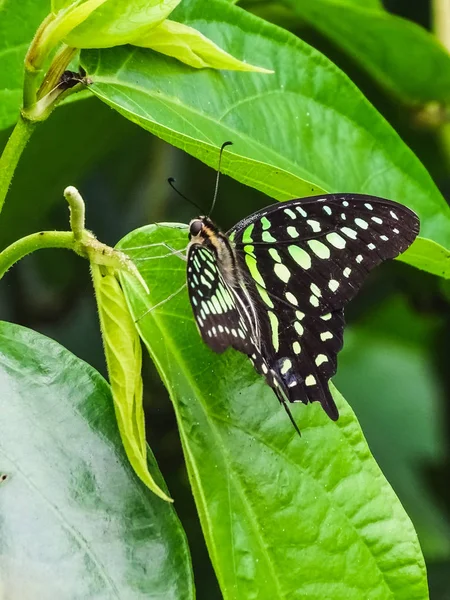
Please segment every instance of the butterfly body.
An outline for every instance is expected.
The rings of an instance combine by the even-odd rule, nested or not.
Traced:
[[[417,216],[403,205],[376,197],[356,194],[330,194],[277,203],[259,211],[242,220],[226,234],[221,232],[208,217],[200,217],[190,222],[187,268],[188,291],[197,326],[204,341],[216,352],[221,352],[230,346],[248,356],[258,373],[262,374],[286,409],[286,402],[307,402],[319,401],[331,419],[338,419],[338,412],[327,384],[337,370],[337,355],[343,345],[344,305],[355,295],[369,271],[384,260],[395,257],[408,248],[418,234],[419,224]]]

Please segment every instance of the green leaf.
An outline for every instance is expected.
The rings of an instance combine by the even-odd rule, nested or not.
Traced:
[[[110,0],[87,0],[82,2],[75,1],[57,13],[55,18],[49,23],[43,32],[40,46],[37,51],[37,62],[39,65],[42,59],[39,56],[45,57],[47,53],[61,42],[66,40],[71,31],[81,25],[88,20],[91,14],[96,14],[96,10]]]
[[[417,24],[382,10],[365,2],[343,2],[339,0],[315,0],[311,3],[300,0],[284,0],[285,4],[292,8],[297,15],[311,24],[343,49],[382,85],[404,102],[410,104],[422,104],[432,101],[439,101],[447,104],[450,100],[450,55],[433,35]]]
[[[106,48],[119,45],[129,44],[153,49],[159,52],[176,58],[182,62],[196,68],[211,68],[270,73],[265,69],[256,67],[236,59],[193,28],[166,19],[181,0],[153,0],[151,7],[138,1],[107,0],[106,4],[91,14],[89,18],[71,31],[65,40],[68,45],[80,48]]]
[[[414,523],[426,558],[433,561],[448,559],[450,555],[450,525],[441,506],[425,482],[426,472],[445,462],[445,418],[443,413],[446,402],[445,391],[436,375],[434,361],[435,337],[442,329],[443,323],[413,310],[402,297],[395,297],[378,306],[359,324],[348,328],[345,335],[345,346],[339,357],[339,368],[334,382],[350,397],[374,455],[385,474],[398,493],[401,501]]]
[[[110,390],[104,379],[91,367],[51,340],[30,330],[3,321],[0,325],[0,410],[2,417],[2,432],[0,438],[0,474],[7,477],[0,484],[0,573],[3,594],[9,598],[82,598],[138,600],[142,598],[192,600],[194,593],[189,553],[184,533],[171,505],[162,501],[147,489],[134,474],[125,455],[117,429]],[[165,485],[149,450],[150,465],[160,485]]]
[[[446,279],[450,279],[450,251],[438,244],[430,240],[419,237],[415,241],[398,259],[403,262],[414,265],[418,268]]]
[[[146,452],[145,425],[143,407],[143,394],[141,373],[142,359],[140,340],[134,323],[130,315],[123,292],[115,275],[107,270],[104,274],[98,265],[91,263],[91,267],[108,370],[117,421],[123,444],[130,463],[139,477],[153,492],[166,501],[171,500],[156,483],[148,469]]]
[[[173,10],[179,4],[180,0],[148,0],[144,2],[140,0],[107,0],[105,3],[69,33],[65,40],[67,44],[77,48],[102,48],[131,43],[135,39],[146,34],[154,27],[162,22]]]
[[[132,279],[123,274],[125,288],[143,339],[170,393],[175,409],[190,479],[211,558],[225,599],[256,597],[255,582],[258,600],[281,598],[300,598],[344,600],[378,599],[412,600],[428,598],[424,562],[412,524],[372,457],[353,413],[338,392],[333,392],[341,414],[337,423],[331,422],[317,403],[307,406],[293,405],[292,410],[303,434],[299,437],[279,405],[273,392],[255,372],[246,358],[232,350],[217,356],[202,343],[194,324],[185,289],[144,317],[147,308],[164,300],[185,282],[185,263],[176,255],[168,257],[167,246],[148,246],[163,242],[178,250],[186,246],[186,229],[179,226],[152,226],[130,233],[120,244],[121,249],[129,252],[151,289],[150,297],[144,295]]]
[[[421,220],[421,237],[430,239],[446,248],[450,248],[450,210],[425,169],[396,133],[355,87],[348,78],[322,55],[292,35],[233,6],[212,0],[206,4],[187,0],[174,12],[174,18],[198,30],[231,53],[273,69],[274,75],[234,72],[194,71],[148,50],[124,48],[82,52],[82,63],[94,83],[90,89],[100,98],[133,122],[217,168],[218,150],[224,141],[231,140],[234,145],[223,154],[222,171],[278,199],[308,196],[322,191],[339,192],[348,191],[371,194],[392,199],[407,205],[417,212]],[[436,274],[445,271],[445,265],[429,261],[426,254],[417,259],[411,253],[409,261]],[[419,250],[429,252],[424,242]]]
[[[3,0],[0,5],[0,130],[8,127],[17,121],[22,101],[24,59],[29,45],[40,23],[48,13],[50,9],[49,0],[7,0]]]
[[[223,50],[194,28],[167,19],[148,34],[133,41],[134,45],[150,48],[159,52],[173,57],[194,68],[209,68],[259,72],[266,73],[272,73],[272,71],[250,65],[235,58]]]

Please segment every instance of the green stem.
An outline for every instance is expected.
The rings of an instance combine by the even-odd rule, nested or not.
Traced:
[[[31,234],[16,241],[9,246],[0,253],[0,279],[16,262],[38,249],[47,248],[65,248],[71,250],[75,250],[75,243],[74,234],[70,231],[42,231],[40,232]]]
[[[33,131],[35,124],[24,119],[21,115],[6,145],[0,158],[0,213],[1,213],[14,173],[21,155]]]

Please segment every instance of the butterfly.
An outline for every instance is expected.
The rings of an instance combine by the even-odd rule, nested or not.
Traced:
[[[296,430],[300,433],[289,409],[289,403],[296,402],[310,403],[318,400],[331,420],[338,420],[338,411],[327,384],[337,369],[337,355],[343,345],[344,307],[356,294],[369,272],[384,260],[395,258],[410,246],[419,233],[419,219],[413,211],[398,203],[370,195],[340,193],[321,195],[277,203],[256,212],[237,223],[228,233],[223,233],[207,215],[198,217],[190,221],[187,255],[187,284],[190,301],[197,326],[203,340],[213,351],[220,353],[230,347],[247,355],[258,373],[263,376],[287,412]]]

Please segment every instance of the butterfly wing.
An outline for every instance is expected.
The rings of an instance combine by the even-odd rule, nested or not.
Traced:
[[[336,373],[337,353],[342,349],[344,324],[343,307],[356,293],[369,272],[384,260],[395,257],[408,248],[418,234],[419,224],[417,216],[406,207],[377,197],[354,194],[330,194],[275,204],[255,213],[237,224],[228,235],[234,243],[236,254],[248,290],[253,299],[260,327],[260,345],[263,362],[274,372],[285,397],[290,401],[320,401],[329,416],[336,420],[338,413],[328,387],[328,380]]]
[[[255,353],[255,339],[253,335],[254,326],[248,308],[227,282],[221,272],[214,252],[202,244],[193,244],[189,247],[187,259],[187,276],[189,297],[198,329],[204,342],[216,352],[220,353],[230,346],[250,356]]]

